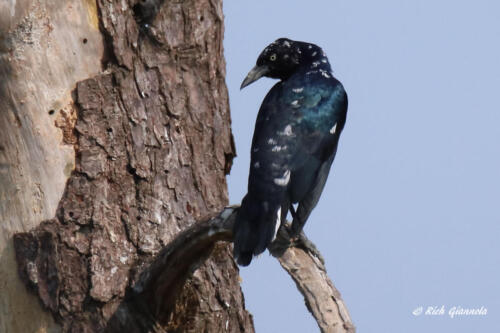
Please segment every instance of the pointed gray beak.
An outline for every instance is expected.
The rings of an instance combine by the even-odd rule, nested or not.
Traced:
[[[256,66],[252,68],[246,77],[243,81],[240,87],[240,89],[242,89],[247,86],[254,82],[269,72],[269,67],[265,65],[261,66]]]

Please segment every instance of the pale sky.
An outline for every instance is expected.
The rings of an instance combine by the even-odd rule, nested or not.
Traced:
[[[309,1],[228,1],[224,3],[226,29],[224,42],[233,128],[238,156],[228,178],[231,203],[239,203],[246,192],[250,145],[256,116],[262,100],[275,81],[263,78],[240,92],[239,85],[265,46],[280,37],[317,43],[327,53],[335,75],[344,85],[349,96],[348,119],[331,173],[321,200],[306,224],[305,231],[325,257],[329,274],[346,303],[358,332],[465,332],[500,332],[500,4],[499,0],[453,1],[449,0]],[[267,252],[241,271],[247,308],[253,312],[257,333],[294,332],[318,332],[317,328],[293,282]],[[487,315],[452,318],[446,313],[454,306],[469,308],[487,307]],[[445,314],[441,316],[412,315],[419,306],[444,306]]]

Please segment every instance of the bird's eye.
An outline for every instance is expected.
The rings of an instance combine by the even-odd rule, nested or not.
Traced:
[[[276,54],[272,54],[270,57],[271,62],[272,61],[275,61],[277,57]]]

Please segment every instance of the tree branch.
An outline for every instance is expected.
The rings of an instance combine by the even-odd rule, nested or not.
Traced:
[[[232,242],[232,232],[238,206],[229,206],[219,213],[193,225],[179,234],[170,244],[166,246],[142,272],[132,289],[128,291],[124,301],[120,304],[109,321],[107,327],[107,332],[117,332],[125,330],[129,332],[159,332],[173,310],[176,300],[187,280],[197,268],[201,266],[210,255],[217,242],[222,241]],[[304,297],[307,308],[313,315],[322,333],[354,333],[355,329],[352,323],[347,309],[338,291],[326,274],[326,270],[321,256],[315,247],[303,234],[290,245],[286,226],[278,235],[278,246],[270,250],[278,258],[281,265],[295,281],[297,287]],[[30,249],[38,249],[45,243],[36,240],[33,233],[24,233],[15,235],[14,240],[20,275],[26,284],[44,285],[36,282],[50,280],[41,274],[45,270],[37,270],[38,275],[33,277],[33,262],[39,263],[39,267],[46,267],[44,254]],[[46,306],[50,308],[47,299],[59,299],[55,297],[45,297],[38,285],[39,295]]]
[[[209,256],[217,241],[232,241],[232,227],[234,223],[237,207],[226,207],[222,212],[194,225],[180,233],[176,238],[159,253],[153,262],[141,275],[134,288],[137,297],[147,301],[151,306],[152,313],[158,318],[165,317],[159,315],[173,308],[176,299],[186,280]]]
[[[196,224],[184,231],[158,255],[154,262],[144,271],[134,289],[136,294],[135,298],[152,305],[152,313],[157,317],[164,317],[158,315],[172,308],[176,298],[187,278],[205,261],[216,242],[221,241],[232,241],[232,231],[238,206],[232,206],[226,208],[217,215]],[[286,249],[279,259],[281,265],[293,279],[304,298],[307,307],[314,317],[321,331],[325,333],[355,332],[355,328],[339,292],[328,277],[321,255],[310,241],[302,235],[298,243]]]
[[[278,260],[282,266],[292,278],[295,282],[298,289],[304,297],[307,308],[313,315],[322,333],[350,333],[355,332],[355,328],[352,322],[345,304],[342,299],[340,294],[327,275],[323,262],[310,252],[298,247],[290,247]]]

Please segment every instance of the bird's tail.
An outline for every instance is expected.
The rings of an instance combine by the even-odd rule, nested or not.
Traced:
[[[233,230],[234,238],[234,256],[238,264],[244,266],[248,266],[254,256],[263,252],[273,240],[276,234],[276,231],[279,226],[278,222],[281,216],[281,208],[279,204],[268,201],[258,201],[247,194],[243,200],[240,208],[237,214]]]

